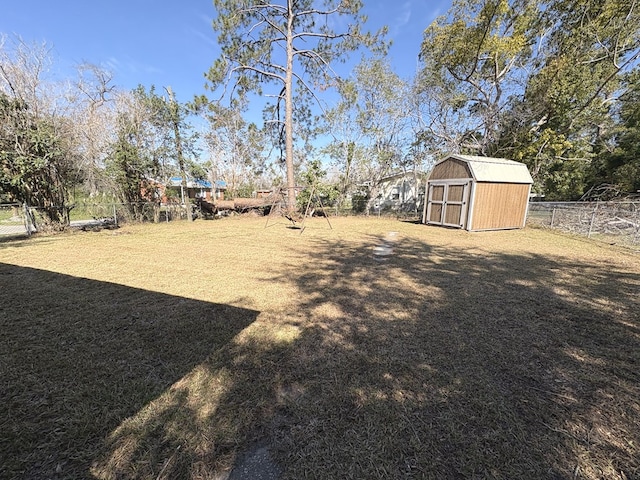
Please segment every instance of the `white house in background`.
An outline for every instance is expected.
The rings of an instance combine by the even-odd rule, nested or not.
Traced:
[[[384,210],[405,211],[409,212],[414,211],[421,211],[424,202],[424,198],[426,174],[419,172],[398,172],[382,179],[378,185],[377,191],[378,193],[373,204],[376,209]]]

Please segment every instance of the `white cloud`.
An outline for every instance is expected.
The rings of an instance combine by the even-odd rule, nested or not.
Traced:
[[[400,14],[396,16],[394,23],[394,28],[399,29],[405,26],[410,20],[412,13],[412,1],[406,1],[401,8]]]
[[[216,40],[215,32],[211,29],[211,33],[208,35],[196,29],[193,28],[189,29],[190,34],[196,37],[204,43],[211,46],[218,48],[218,44]]]
[[[117,58],[113,57],[109,57],[106,61],[102,62],[102,66],[106,68],[111,71],[118,71],[120,66],[120,62]]]
[[[124,75],[134,74],[135,75],[142,75],[140,74],[149,75],[163,73],[163,69],[162,69],[150,64],[138,61],[130,57],[128,57],[123,60],[113,57],[108,58],[100,64],[105,68],[113,72],[117,72]]]
[[[204,13],[198,13],[197,15],[200,19],[200,21],[208,27],[211,28],[213,20],[212,16]]]

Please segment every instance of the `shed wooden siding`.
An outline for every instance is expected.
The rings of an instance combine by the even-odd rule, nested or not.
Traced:
[[[444,222],[447,225],[460,225],[461,221],[464,226],[464,219],[461,218],[462,214],[462,205],[448,205],[445,211],[445,215]]]
[[[444,223],[450,225],[462,225],[466,224],[466,219],[462,218],[463,212],[463,203],[469,199],[464,198],[465,189],[464,185],[451,185],[448,189],[447,201],[448,201],[447,207],[445,211]]]
[[[440,202],[444,199],[444,186],[442,185],[434,185],[433,187],[432,200]]]
[[[530,185],[526,184],[491,183],[477,182],[475,187],[470,230],[484,230],[518,228],[523,228],[527,210]]]
[[[440,163],[435,166],[428,180],[462,179],[471,179],[472,175],[470,171],[467,163],[451,157],[448,161]]]
[[[461,228],[471,231],[522,228],[525,224],[530,188],[533,181],[525,164],[502,158],[497,158],[452,154],[443,159],[435,165],[427,183],[427,200],[424,207],[422,222],[429,224]]]
[[[440,224],[442,220],[441,221],[442,213],[442,205],[440,204],[432,204],[429,214],[428,222],[432,222]]]

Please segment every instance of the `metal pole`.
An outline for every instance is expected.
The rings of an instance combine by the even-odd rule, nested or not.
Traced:
[[[24,223],[27,235],[30,236],[31,234],[31,226],[29,216],[29,212],[28,207],[26,201],[23,205],[24,213]]]
[[[552,228],[554,227],[554,223],[555,217],[556,209],[555,206],[552,210],[552,213],[550,227]]]
[[[587,237],[589,238],[591,237],[594,221],[596,215],[596,211],[598,206],[597,202],[595,206],[591,216],[589,228]]]

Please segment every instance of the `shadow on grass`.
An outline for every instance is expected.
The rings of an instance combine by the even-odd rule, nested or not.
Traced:
[[[178,447],[184,447],[192,465],[207,455],[207,449],[199,450],[188,442],[201,421],[189,407],[189,396],[178,382],[187,375],[198,377],[198,367],[256,319],[258,311],[214,304],[44,271],[0,263],[0,364],[1,370],[0,401],[0,478],[87,478],[109,468],[113,479],[140,459],[155,460],[161,468]],[[152,462],[151,468],[136,465],[140,472],[150,473],[157,466]]]
[[[356,247],[331,241],[317,248],[301,274],[294,278],[300,292],[301,331],[286,362],[279,365],[281,381],[292,393],[280,399],[272,422],[271,439],[285,468],[285,478],[638,478],[640,474],[640,324],[639,312],[640,273],[562,258],[550,258],[533,254],[487,254],[427,244],[414,239],[402,239],[385,262],[373,258],[372,247],[382,240],[372,237],[370,246]]]
[[[297,309],[287,312],[255,312],[6,265],[0,266],[0,281],[12,289],[0,293],[5,313],[12,298],[21,303],[26,291],[32,300],[28,309],[3,316],[3,378],[3,397],[15,399],[0,408],[7,435],[0,442],[2,457],[15,458],[0,476],[55,477],[57,445],[63,450],[59,476],[103,478],[222,478],[241,452],[252,444],[268,445],[280,464],[283,478],[495,478],[499,479],[636,478],[640,475],[640,320],[637,313],[640,274],[623,268],[531,254],[486,254],[402,237],[387,260],[377,260],[372,253],[382,239],[372,237],[369,245],[316,240],[312,251],[292,252],[292,258],[309,258],[305,264],[283,265],[266,281],[295,286]]]
[[[5,248],[16,248],[28,246],[32,245],[33,235],[29,237],[26,233],[24,234],[6,234],[0,235],[0,251]],[[39,238],[39,242],[47,242],[51,240],[44,240],[43,238]]]

